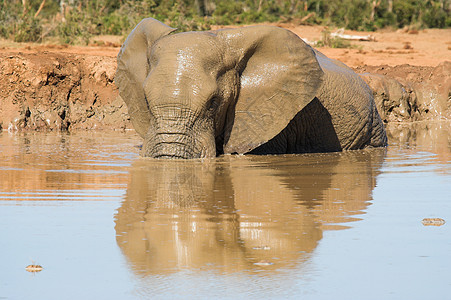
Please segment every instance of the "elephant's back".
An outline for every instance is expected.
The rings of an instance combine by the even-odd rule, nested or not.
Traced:
[[[343,149],[360,149],[370,144],[373,124],[373,118],[376,108],[371,89],[354,71],[342,63],[338,61],[328,58],[319,52],[315,51],[319,63],[324,73],[324,80],[318,94],[318,98],[331,115],[332,122],[341,145]]]

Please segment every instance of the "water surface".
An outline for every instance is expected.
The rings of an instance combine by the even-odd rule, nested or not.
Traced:
[[[388,130],[390,144],[389,148],[337,153],[278,156],[227,156],[205,161],[168,161],[139,158],[140,139],[134,133],[104,132],[0,134],[0,295],[0,299],[194,299],[218,298],[249,299],[273,298],[286,299],[399,299],[447,298],[451,291],[451,211],[450,122],[389,125]],[[422,218],[441,218],[448,222],[441,226],[423,226]],[[41,264],[45,269],[38,273],[28,273],[24,268],[31,263]]]

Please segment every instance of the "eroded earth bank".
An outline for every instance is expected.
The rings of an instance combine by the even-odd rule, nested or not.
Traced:
[[[131,127],[125,104],[118,96],[117,90],[113,82],[116,66],[116,58],[89,55],[46,53],[1,53],[0,58],[0,125],[3,129],[12,130],[64,130],[87,129],[124,129]]]

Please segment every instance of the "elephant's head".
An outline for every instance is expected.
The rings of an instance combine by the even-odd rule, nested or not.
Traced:
[[[142,155],[158,158],[197,158],[212,157],[222,153],[245,153],[265,143],[275,136],[314,98],[321,83],[323,74],[312,49],[293,33],[280,28],[268,26],[258,26],[207,32],[172,33],[173,29],[156,20],[149,18],[140,22],[126,40],[119,54],[116,81],[121,96],[127,104],[132,122],[136,130],[144,139]]]

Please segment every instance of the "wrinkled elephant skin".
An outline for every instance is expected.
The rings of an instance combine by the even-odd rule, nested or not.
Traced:
[[[255,26],[214,31],[175,33],[173,29],[154,19],[148,18],[140,22],[125,41],[118,55],[118,66],[115,80],[122,98],[126,102],[133,125],[138,133],[144,140],[142,155],[157,158],[206,158],[228,153],[278,154],[287,153],[326,152],[385,146],[387,141],[384,127],[375,105],[371,91],[365,82],[350,69],[338,61],[329,59],[303,42],[299,37],[287,30],[270,26]]]

